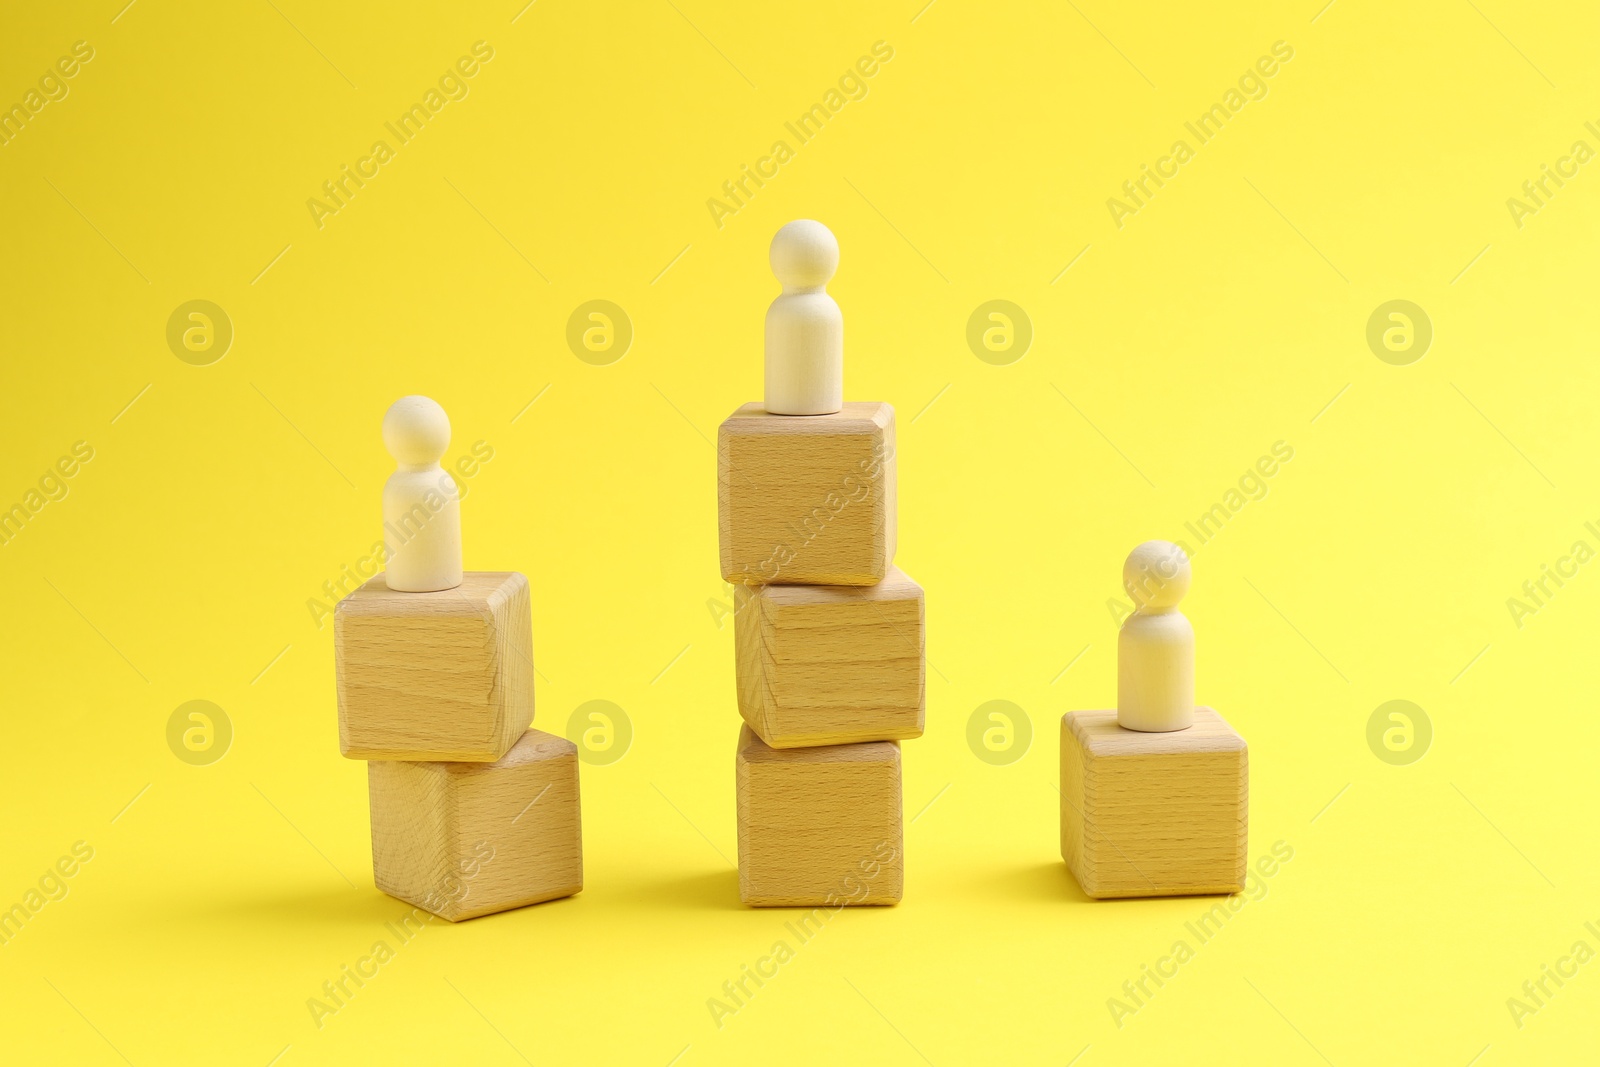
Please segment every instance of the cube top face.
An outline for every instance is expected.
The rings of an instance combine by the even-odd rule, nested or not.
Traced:
[[[850,402],[836,415],[784,416],[767,414],[759,404],[746,404],[721,424],[718,441],[718,502],[721,567],[724,579],[735,584],[871,585],[885,578],[896,546],[896,495],[894,411],[886,402]]]
[[[782,748],[917,738],[923,733],[925,712],[924,604],[921,587],[892,566],[883,581],[874,586],[759,586],[737,591],[735,641],[740,714],[768,746]]]
[[[383,573],[374,576],[336,606],[337,614],[381,617],[454,616],[477,616],[486,605],[492,609],[507,599],[526,592],[528,585],[526,577],[518,572],[473,571],[464,573],[462,584],[452,589],[425,593],[390,590]]]
[[[1193,725],[1183,730],[1164,732],[1144,732],[1125,729],[1118,726],[1116,710],[1083,711],[1070,713],[1063,718],[1064,727],[1072,730],[1080,745],[1097,756],[1133,756],[1203,752],[1245,752],[1246,742],[1214,709],[1199,706],[1196,710]]]
[[[1248,822],[1248,758],[1246,742],[1211,708],[1197,708],[1193,727],[1168,733],[1142,733],[1118,727],[1114,710],[1073,712],[1063,716],[1061,742],[1061,853],[1086,894],[1095,898],[1234,893],[1244,886]]]
[[[468,572],[459,588],[435,592],[415,593],[390,591],[380,574],[340,601],[335,613],[335,643],[341,752],[350,758],[492,762],[507,753],[533,719],[533,674],[530,595],[527,579],[517,572]]]
[[[577,749],[575,743],[565,738],[528,727],[500,760],[490,763],[436,762],[431,765],[440,773],[454,777],[458,782],[457,789],[467,796],[476,788],[491,788],[495,784],[492,779],[503,776],[509,770],[550,760],[576,758]]]
[[[581,827],[576,746],[568,740],[529,728],[500,762],[473,765],[439,762],[376,761],[369,764],[375,879],[381,890],[453,921],[570,895],[582,888]]]
[[[884,742],[782,750],[771,749],[746,725],[741,731],[737,759],[739,865],[741,901],[754,906],[830,906],[896,904],[903,893],[903,858],[900,755],[897,743]]]
[[[781,749],[766,744],[747,724],[741,731],[737,757],[742,766],[771,766],[772,781],[794,781],[811,778],[815,767],[835,769],[841,774],[861,773],[868,774],[875,772],[853,770],[864,765],[890,766],[897,783],[902,756],[898,742],[888,741]]]
[[[774,415],[767,412],[761,402],[745,403],[724,422],[724,430],[729,436],[744,435],[815,435],[828,436],[845,434],[854,435],[881,433],[892,426],[894,417],[892,406],[884,402],[845,402],[840,412],[825,415],[805,416]]]
[[[756,590],[776,610],[793,612],[796,616],[809,611],[814,619],[821,620],[825,614],[837,614],[858,605],[870,603],[883,606],[877,610],[889,609],[894,605],[921,605],[924,590],[896,566],[890,565],[881,580],[876,584],[857,586],[803,585],[765,585]]]

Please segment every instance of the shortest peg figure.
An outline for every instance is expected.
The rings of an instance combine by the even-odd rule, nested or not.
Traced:
[[[1084,893],[1096,898],[1236,893],[1245,884],[1248,819],[1248,762],[1246,741],[1212,708],[1194,706],[1194,630],[1177,608],[1190,586],[1190,562],[1178,544],[1152,540],[1137,547],[1124,563],[1124,586],[1136,607],[1120,632],[1118,651],[1118,698],[1116,711],[1072,711],[1063,716],[1061,738],[1061,852]]]
[[[765,322],[765,411],[775,415],[823,415],[837,413],[843,408],[843,312],[824,288],[839,266],[839,245],[827,226],[812,220],[795,220],[783,226],[775,235],[769,253],[771,268],[784,290],[770,305]]]
[[[463,582],[462,547],[459,494],[454,481],[439,464],[449,443],[451,431],[448,416],[438,403],[427,397],[412,394],[396,401],[383,417],[382,432],[385,445],[398,465],[384,486],[383,509],[386,555],[386,585],[395,592],[428,592],[455,588]]]
[[[1191,584],[1190,562],[1180,546],[1164,541],[1148,541],[1135,548],[1124,563],[1123,584],[1136,609],[1124,622],[1119,633],[1117,722],[1123,728],[1145,732],[1167,732],[1186,729],[1194,723],[1194,631],[1178,606]]]

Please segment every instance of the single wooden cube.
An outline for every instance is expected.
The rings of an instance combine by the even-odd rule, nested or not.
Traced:
[[[871,741],[913,739],[923,734],[925,702],[923,589],[892,565],[883,581],[872,586],[815,586],[775,585],[735,587],[736,619],[735,638],[738,699],[741,716],[768,746],[781,749]]]
[[[380,573],[338,603],[335,620],[335,647],[341,753],[348,757],[367,760],[431,760],[490,763],[503,757],[533,721],[534,705],[530,594],[527,578],[517,572],[468,572],[459,588],[433,592],[390,591]]]
[[[758,403],[745,404],[720,425],[718,441],[718,507],[721,568],[724,579],[735,584],[872,585],[885,578],[896,548],[896,493],[894,411],[888,403],[854,401],[835,414],[812,416],[771,415]]]
[[[800,906],[891,905],[901,900],[903,885],[901,770],[899,743],[891,741],[780,750],[766,745],[747,725],[741,729],[736,764],[740,900],[752,906]]]
[[[1119,727],[1115,711],[1077,711],[1063,716],[1061,738],[1061,852],[1084,893],[1094,898],[1229,894],[1244,888],[1248,815],[1247,748],[1245,741],[1211,708],[1199,707],[1189,728],[1170,732],[1138,732]]]
[[[374,761],[368,764],[375,883],[380,890],[452,922],[575,894],[582,889],[582,851],[577,750],[574,742],[530,728],[501,759],[493,763]]]

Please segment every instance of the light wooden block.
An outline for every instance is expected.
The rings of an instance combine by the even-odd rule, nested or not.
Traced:
[[[453,922],[574,894],[583,888],[578,763],[574,742],[530,728],[500,760],[490,763],[375,761],[368,764],[375,883],[382,891]]]
[[[430,760],[489,763],[502,758],[533,721],[534,707],[530,595],[527,579],[517,572],[467,572],[460,587],[434,592],[393,592],[379,574],[337,604],[335,623],[335,647],[341,753],[349,758],[372,760]]]
[[[1121,728],[1113,710],[1072,712],[1063,716],[1061,738],[1061,853],[1085,894],[1095,898],[1227,894],[1244,888],[1248,813],[1247,743],[1211,707],[1195,708],[1193,726],[1175,732],[1147,733]]]
[[[754,906],[890,905],[902,899],[903,861],[900,748],[892,741],[781,750],[766,745],[747,725],[741,729],[736,762],[740,900]]]
[[[871,585],[886,576],[896,548],[895,412],[888,403],[850,402],[835,414],[807,416],[771,415],[758,403],[745,404],[720,425],[718,441],[718,504],[721,568],[724,579],[735,584]]]
[[[736,588],[736,668],[739,708],[744,720],[771,748],[787,748],[915,738],[923,734],[925,701],[923,589],[892,565],[883,581],[872,586],[817,586],[771,585]]]

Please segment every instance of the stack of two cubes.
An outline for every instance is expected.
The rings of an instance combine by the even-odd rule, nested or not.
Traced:
[[[898,903],[903,891],[903,861],[900,740],[919,737],[924,725],[924,609],[922,588],[892,565],[897,538],[894,409],[885,403],[848,403],[835,415],[796,416],[770,415],[758,404],[744,405],[719,429],[719,541],[723,578],[735,585],[737,702],[744,721],[736,758],[740,892],[743,903],[760,906],[831,906]]]
[[[531,728],[534,710],[531,610],[528,580],[516,572],[468,572],[456,588],[433,592],[393,592],[380,574],[338,603],[335,642],[341,752],[368,762],[375,883],[385,892],[452,922],[573,894],[583,887],[577,748],[568,740]]]

